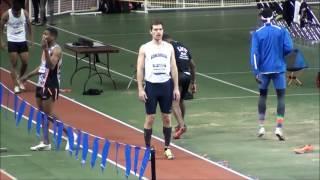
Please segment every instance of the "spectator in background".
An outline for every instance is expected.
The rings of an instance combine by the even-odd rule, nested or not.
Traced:
[[[307,14],[307,10],[308,4],[307,6],[306,0],[301,0],[301,4],[299,12],[300,18],[300,26],[301,28],[305,27],[305,25],[308,21]]]
[[[40,14],[41,22],[36,25],[42,26],[46,24],[47,23],[46,12],[46,5],[48,1],[49,22],[49,25],[56,25],[53,22],[54,5],[54,0],[40,0]]]
[[[33,7],[34,13],[34,20],[32,21],[32,25],[35,25],[40,23],[39,18],[39,11],[40,13],[39,9],[40,5],[40,0],[32,0]]]
[[[283,17],[286,22],[288,26],[291,26],[292,21],[293,23],[294,13],[294,2],[291,0],[285,0],[285,2],[283,2]]]

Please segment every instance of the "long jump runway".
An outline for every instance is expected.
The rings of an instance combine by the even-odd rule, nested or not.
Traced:
[[[55,106],[54,112],[63,122],[76,128],[107,139],[133,145],[144,146],[144,139],[142,131],[109,116],[77,102],[61,94]],[[188,180],[195,179],[233,180],[248,179],[248,177],[211,161],[201,157],[178,146],[174,145],[171,148],[175,156],[175,160],[167,160],[163,155],[163,140],[153,137],[152,142],[156,150],[156,167],[157,179],[184,179]],[[21,97],[31,104],[36,107],[34,92],[35,88],[34,84],[27,83],[27,91],[19,95]],[[8,87],[12,88],[13,87],[10,76],[7,70],[1,68],[0,72],[1,82]],[[115,161],[115,148],[111,146],[110,150],[109,159]],[[145,174],[147,178],[151,178],[150,166],[149,164]],[[119,156],[118,163],[122,165],[126,164],[123,156]],[[100,141],[100,149],[99,153],[101,153],[103,142]],[[119,153],[124,154],[124,148],[121,148]],[[143,124],[143,114],[142,116],[141,125]]]

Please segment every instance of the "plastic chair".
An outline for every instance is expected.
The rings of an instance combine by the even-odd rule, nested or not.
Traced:
[[[304,56],[300,50],[296,49],[295,49],[285,57],[287,65],[287,70],[288,76],[287,74],[288,81],[288,85],[290,85],[293,83],[295,83],[296,85],[300,85],[304,84],[300,81],[298,77],[302,74],[302,70],[308,67],[308,66],[305,60]]]

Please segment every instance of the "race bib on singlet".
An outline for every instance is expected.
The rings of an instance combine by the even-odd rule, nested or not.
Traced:
[[[153,74],[157,75],[166,74],[167,72],[167,62],[166,62],[168,58],[166,54],[158,53],[159,54],[155,54],[151,56],[151,60],[153,61],[152,64],[152,70]]]
[[[153,72],[155,75],[166,74],[166,64],[162,63],[158,63],[160,64],[153,64]]]
[[[13,34],[18,35],[24,32],[24,26],[18,25],[14,26],[13,27],[13,31],[12,29],[13,33]]]
[[[49,72],[49,69],[45,67],[45,63],[42,62],[40,67],[38,71],[39,73],[38,86],[40,87],[44,87],[46,82],[47,77]]]

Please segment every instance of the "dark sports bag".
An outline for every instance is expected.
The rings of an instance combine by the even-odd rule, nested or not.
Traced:
[[[85,91],[84,90],[83,95],[100,95],[103,91],[104,90],[94,89],[89,89]]]

